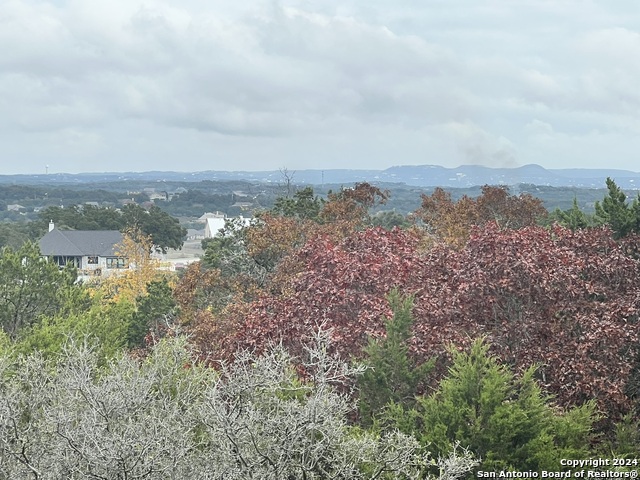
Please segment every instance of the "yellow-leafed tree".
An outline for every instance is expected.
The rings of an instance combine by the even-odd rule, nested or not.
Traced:
[[[134,306],[137,299],[146,295],[148,284],[160,276],[159,261],[151,256],[152,244],[150,237],[135,230],[129,230],[124,234],[122,243],[116,247],[116,255],[126,259],[126,268],[120,270],[103,280],[98,289],[104,300],[110,302],[118,302],[122,301],[131,302]]]

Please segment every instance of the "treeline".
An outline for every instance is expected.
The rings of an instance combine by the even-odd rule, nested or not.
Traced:
[[[66,207],[51,206],[44,209],[38,214],[38,218],[25,224],[0,225],[0,244],[16,249],[26,242],[35,243],[47,233],[51,222],[58,228],[64,230],[118,230],[124,232],[138,232],[150,237],[154,249],[165,252],[169,249],[181,249],[187,232],[185,228],[180,225],[179,221],[156,206],[145,208],[136,204],[128,204],[119,209],[89,205],[73,205]]]
[[[243,213],[247,216],[255,210],[270,209],[279,196],[292,194],[298,186],[294,184],[295,176],[295,172],[288,174],[288,178],[276,179],[272,182],[230,181],[207,180],[199,181],[144,181],[136,178],[87,181],[81,183],[43,184],[28,185],[0,183],[0,219],[13,222],[35,219],[39,210],[48,206],[64,206],[85,204],[90,202],[102,205],[118,206],[123,199],[132,199],[139,204],[150,201],[149,193],[154,192],[165,196],[167,200],[154,200],[155,204],[173,216],[198,217],[208,211],[222,211],[231,217]],[[571,208],[574,198],[582,211],[593,213],[595,202],[602,197],[604,189],[565,187],[554,187],[519,183],[512,188],[516,194],[527,193],[541,199],[548,210],[552,211],[558,208],[565,210]],[[395,183],[387,183],[383,188],[390,190],[392,194],[385,206],[376,207],[375,211],[384,210],[399,212],[404,215],[418,208],[420,193],[430,195],[435,189],[430,187],[416,187]],[[448,188],[455,201],[464,196],[475,197],[481,194],[481,186],[474,187]],[[318,195],[325,197],[329,190],[340,190],[341,184],[326,184],[312,186]],[[24,207],[20,212],[8,211],[7,205],[17,205]],[[252,203],[250,208],[233,206],[238,203]]]
[[[41,466],[55,464],[62,476],[103,475],[111,468],[130,476],[148,472],[149,478],[207,478],[203,465],[217,463],[210,478],[400,478],[421,478],[425,475],[474,476],[474,470],[564,471],[560,458],[634,458],[640,449],[640,364],[638,200],[628,201],[612,180],[607,182],[608,193],[589,215],[577,207],[548,213],[540,199],[526,193],[513,195],[506,188],[485,186],[479,196],[455,198],[440,188],[420,198],[420,206],[412,215],[388,215],[383,229],[380,213],[390,193],[367,183],[318,196],[310,186],[278,199],[247,227],[230,221],[218,237],[204,241],[205,256],[178,277],[153,269],[153,262],[135,261],[146,267],[100,284],[75,284],[72,270],[53,269],[30,245],[2,251],[1,299],[4,360],[0,467],[28,478],[47,478]],[[148,431],[170,431],[181,442],[152,441]],[[445,472],[429,462],[426,453],[451,459]],[[87,438],[93,421],[97,434],[92,444]],[[34,451],[46,451],[41,464]],[[46,394],[38,386],[51,385]]]
[[[20,203],[31,207],[54,203],[61,204],[69,204],[89,202],[117,202],[122,195],[114,191],[110,191],[106,189],[92,188],[78,188],[46,186],[12,185],[3,184],[0,188],[0,202],[5,206],[10,203]]]

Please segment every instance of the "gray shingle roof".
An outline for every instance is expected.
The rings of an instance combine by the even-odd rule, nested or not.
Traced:
[[[66,231],[55,228],[40,239],[39,244],[42,255],[49,256],[55,255],[64,256],[116,256],[116,250],[118,245],[122,243],[123,237],[122,233],[116,230],[102,231]]]

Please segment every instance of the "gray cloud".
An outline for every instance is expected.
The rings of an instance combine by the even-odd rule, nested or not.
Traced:
[[[226,1],[122,0],[65,1],[7,0],[0,15],[0,150],[4,159],[0,173],[40,171],[47,162],[57,171],[233,168],[382,168],[396,164],[438,163],[451,166],[463,163],[510,166],[533,162],[548,166],[606,166],[635,169],[640,97],[635,83],[640,73],[640,19],[634,2],[553,1],[493,2],[432,2],[418,6],[411,1],[385,2],[256,1],[247,3]]]

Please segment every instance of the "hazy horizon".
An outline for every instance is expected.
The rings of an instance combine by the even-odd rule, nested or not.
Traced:
[[[604,2],[570,0],[509,2],[505,0],[473,2],[374,2],[297,0],[239,2],[192,0],[92,0],[6,0],[0,18],[0,174],[18,174],[221,170],[244,171],[323,169],[385,169],[395,165],[437,164],[451,169],[465,163],[499,168],[538,164],[546,168],[606,168],[636,171],[640,149],[640,94],[636,86],[640,68],[640,11],[634,1]]]
[[[453,166],[434,165],[424,164],[422,165],[393,165],[390,167],[378,169],[372,168],[351,168],[347,167],[341,168],[313,168],[294,170],[288,169],[284,167],[269,169],[237,170],[223,170],[219,169],[197,170],[119,170],[93,171],[67,172],[52,172],[47,170],[41,173],[22,173],[8,174],[0,173],[0,176],[36,176],[40,177],[49,175],[53,176],[60,175],[104,175],[127,174],[161,173],[190,174],[213,172],[238,173],[240,174],[245,173],[251,174],[265,172],[273,172],[282,175],[289,175],[295,182],[295,174],[304,171],[325,172],[345,170],[346,171],[378,171],[382,172],[391,168],[412,167],[436,167],[454,170],[465,167],[479,167],[491,169],[518,169],[529,166],[541,166],[537,164],[531,164],[509,167],[504,167],[464,164]],[[640,170],[626,169],[597,168],[579,167],[568,167],[548,168],[542,167],[549,171],[566,170],[589,170],[610,172],[613,174],[616,172],[628,172],[640,175]]]

